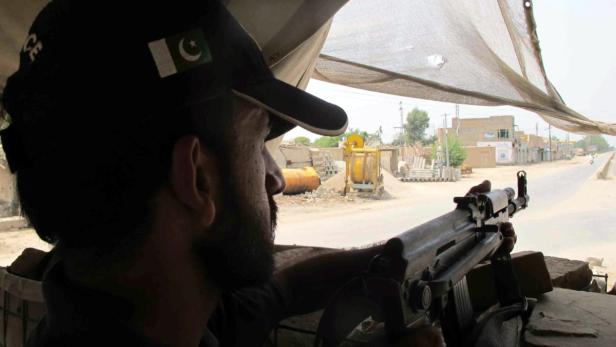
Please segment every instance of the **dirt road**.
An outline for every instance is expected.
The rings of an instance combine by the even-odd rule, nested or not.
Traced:
[[[585,157],[577,157],[570,161],[561,161],[533,165],[526,167],[513,166],[490,169],[477,169],[472,176],[453,183],[414,183],[386,182],[386,188],[396,197],[389,200],[368,202],[363,204],[340,204],[324,206],[280,206],[281,215],[276,240],[279,244],[298,244],[331,247],[357,247],[384,240],[428,220],[453,209],[452,197],[462,195],[472,186],[481,182],[484,178],[492,181],[494,188],[515,187],[515,173],[522,168],[527,171],[529,180],[530,208],[517,216],[513,220],[519,239],[515,250],[540,250],[546,254],[584,260],[588,257],[604,258],[604,267],[595,270],[610,273],[610,283],[616,278],[616,201],[616,180],[597,180],[594,175],[607,161],[609,155],[603,155],[591,166]],[[612,175],[616,175],[613,164]]]
[[[516,172],[522,169],[526,170],[528,174],[532,208],[520,215],[516,222],[538,213],[566,199],[580,188],[599,166],[596,162],[592,167],[582,157],[574,160],[535,165],[527,167],[510,166],[491,169],[476,169],[472,175],[457,182],[419,183],[386,182],[386,189],[394,195],[392,199],[367,202],[363,204],[347,204],[295,206],[282,205],[279,226],[277,233],[277,243],[291,243],[341,247],[354,247],[381,240],[399,233],[413,226],[451,210],[454,206],[452,200],[454,196],[464,195],[470,187],[479,183],[484,179],[490,179],[494,188],[515,187]],[[605,162],[605,156],[598,161]]]
[[[591,166],[585,157],[577,157],[572,160],[538,164],[525,167],[511,166],[488,169],[476,169],[472,175],[457,182],[435,183],[404,183],[389,179],[384,184],[392,198],[383,200],[304,204],[291,204],[288,200],[280,199],[280,214],[276,240],[277,244],[295,244],[345,248],[357,247],[381,241],[451,210],[454,206],[452,200],[453,196],[464,195],[469,188],[485,179],[491,180],[494,188],[515,187],[515,173],[522,169],[527,171],[529,180],[530,208],[514,218],[514,224],[519,237],[516,250],[539,250],[547,254],[584,260],[588,257],[604,258],[605,267],[597,270],[609,272],[612,283],[616,276],[616,194],[616,180],[595,180],[595,174],[607,160],[608,155],[603,155]],[[0,232],[0,266],[9,264],[25,247],[48,249],[47,245],[38,239],[31,229],[13,232]],[[612,175],[616,178],[616,172],[613,164]]]

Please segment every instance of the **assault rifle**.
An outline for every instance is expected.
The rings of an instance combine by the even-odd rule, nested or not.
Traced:
[[[453,211],[407,231],[387,241],[381,253],[372,260],[366,272],[348,283],[336,294],[323,313],[317,333],[316,346],[338,346],[356,326],[370,315],[378,321],[384,322],[387,339],[395,339],[406,332],[412,326],[439,321],[447,346],[461,346],[467,344],[469,333],[476,323],[465,275],[483,260],[490,259],[499,301],[503,307],[519,303],[524,311],[527,306],[526,299],[522,294],[513,270],[510,254],[503,255],[495,254],[504,239],[498,226],[528,205],[526,173],[520,170],[517,174],[518,197],[512,188],[453,198],[457,206]]]

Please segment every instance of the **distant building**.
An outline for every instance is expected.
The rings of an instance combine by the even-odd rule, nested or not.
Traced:
[[[575,141],[563,141],[557,140],[556,145],[554,159],[558,160],[561,159],[568,159],[572,158],[575,154],[575,150],[574,145],[575,145]]]
[[[514,116],[508,115],[502,116],[493,116],[486,118],[452,118],[452,131],[455,133],[464,146],[476,146],[478,142],[512,142],[514,133]]]
[[[554,160],[573,158],[575,141],[563,141],[553,138],[550,145],[549,139],[515,130],[515,117],[510,115],[500,115],[486,118],[452,118],[452,128],[444,129],[439,129],[438,134],[439,141],[443,141],[445,130],[450,136],[455,134],[467,151],[467,159],[465,163],[474,167],[490,167],[494,165],[523,164]],[[485,151],[479,149],[491,146],[495,150]],[[493,152],[494,160],[483,158]]]
[[[451,133],[456,134],[463,146],[472,147],[494,147],[495,160],[496,164],[512,164],[516,162],[516,155],[515,151],[516,145],[516,141],[514,135],[514,116],[508,115],[494,116],[486,118],[452,118],[452,128],[447,130]],[[485,153],[480,151],[473,151],[470,155]],[[476,162],[481,160],[474,158],[470,158],[470,162]],[[439,132],[439,138],[443,137],[442,132]]]
[[[473,168],[492,168],[496,166],[496,162],[495,147],[485,147],[469,146],[465,146],[464,148],[466,152],[466,158],[463,165],[469,166]]]
[[[531,134],[526,134],[522,133],[516,136],[521,144],[526,147],[527,151],[527,161],[524,163],[534,163],[548,160],[548,154],[547,149],[548,145],[546,144],[545,139],[539,136]]]

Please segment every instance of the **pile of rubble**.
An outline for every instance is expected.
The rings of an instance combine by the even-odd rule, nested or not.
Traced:
[[[308,204],[337,203],[359,203],[372,200],[379,200],[393,198],[386,189],[382,189],[377,192],[361,192],[351,191],[344,195],[345,183],[345,172],[339,172],[322,183],[316,190],[300,194],[277,196],[276,201],[280,204],[304,205]],[[382,172],[387,175],[385,180],[386,184],[394,184],[398,183],[396,179],[388,173]]]
[[[346,203],[350,202],[354,203],[364,201],[355,193],[351,193],[344,195],[335,189],[333,189],[322,186],[311,192],[307,192],[302,194],[290,195],[282,195],[277,197],[276,201],[280,204],[304,205],[309,204],[334,203]]]

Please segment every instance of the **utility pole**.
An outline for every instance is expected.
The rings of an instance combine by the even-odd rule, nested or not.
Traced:
[[[536,136],[539,136],[539,134],[538,121],[536,124]]]
[[[403,111],[402,101],[399,102],[400,118],[400,125],[401,137],[403,140],[403,142],[406,146],[406,139],[404,136],[404,130]]]
[[[444,137],[445,147],[446,163],[446,167],[449,168],[450,164],[449,158],[448,139],[447,118],[447,114],[443,114],[444,118],[444,129],[445,139]]]
[[[456,136],[459,136],[460,118],[459,111],[459,104],[455,104],[456,123]]]
[[[395,127],[393,128],[399,130],[399,138],[401,142],[401,145],[404,146],[406,145],[406,140],[403,135],[404,135],[404,131],[403,112],[403,108],[402,101],[399,101],[400,121],[400,125],[399,127]]]

